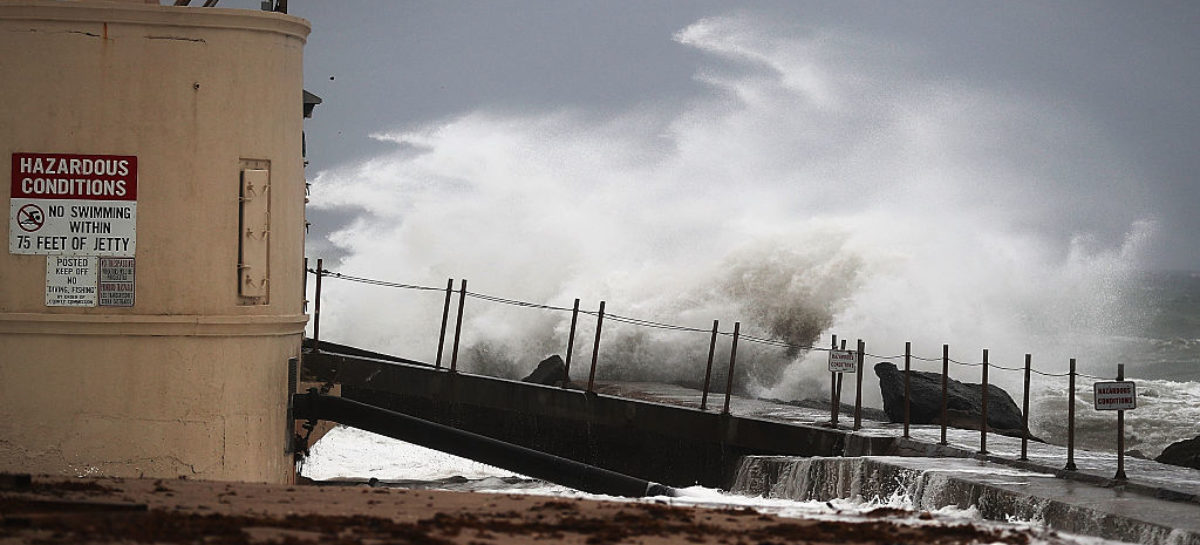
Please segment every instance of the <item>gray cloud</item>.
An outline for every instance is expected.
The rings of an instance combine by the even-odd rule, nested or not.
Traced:
[[[1062,222],[1043,215],[1031,220],[1030,229],[1086,232],[1114,241],[1122,235],[1131,216],[1154,216],[1160,229],[1147,256],[1147,266],[1200,269],[1200,247],[1191,240],[1200,228],[1197,144],[1200,114],[1195,105],[1195,89],[1200,88],[1200,63],[1196,63],[1200,6],[1187,2],[1130,3],[1126,2],[749,2],[732,8],[727,2],[504,2],[402,3],[366,0],[350,2],[292,2],[292,13],[310,19],[315,26],[306,51],[306,87],[327,99],[308,126],[312,173],[389,152],[391,145],[368,136],[481,111],[517,115],[569,110],[604,118],[647,104],[661,112],[712,92],[696,75],[723,69],[717,60],[671,39],[676,33],[701,19],[741,12],[772,28],[771,34],[856,36],[873,44],[860,59],[847,55],[839,61],[864,64],[887,79],[965,86],[1043,108],[1068,128],[1016,122],[1009,133],[975,154],[999,168],[1007,161],[1041,161],[1041,180],[1035,185],[1018,183],[996,195],[1016,206],[1050,204],[1063,212]],[[313,213],[316,240],[352,217],[353,211],[324,210]],[[1077,137],[1081,130],[1091,141],[1086,145],[1056,146],[1055,139]],[[226,0],[221,6],[238,7],[251,2]],[[725,70],[747,69],[730,63]]]

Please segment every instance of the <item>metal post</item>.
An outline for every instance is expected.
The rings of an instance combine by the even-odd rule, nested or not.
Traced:
[[[837,373],[836,384],[836,399],[835,425],[840,417],[841,404],[844,373]],[[840,339],[840,349],[844,351],[846,348],[846,339]]]
[[[445,295],[445,299],[438,345],[435,363],[435,368],[440,370],[442,361],[444,349],[444,345],[447,327],[454,280],[448,279]]]
[[[1124,420],[1124,410],[1117,410],[1117,427],[1118,431],[1117,444],[1117,470],[1114,479],[1121,481],[1128,480],[1124,469],[1125,445]],[[1124,370],[1124,364],[1118,364],[1117,381],[1125,381]]]
[[[836,396],[835,425],[840,417],[841,403],[844,373],[837,373],[836,386]]]
[[[573,352],[573,345],[576,333],[576,329],[580,303],[580,299],[576,298],[574,301],[566,356],[564,373],[565,378],[561,387],[565,389],[570,381],[570,369]]]
[[[911,342],[906,342],[905,349],[904,402],[904,415],[903,438],[910,438],[910,428],[911,394],[910,380],[911,364]]]
[[[302,311],[306,314],[308,309],[307,292],[308,257],[305,257],[303,261],[302,290],[302,300],[303,307]]]
[[[457,362],[459,350],[462,327],[463,314],[466,294],[467,279],[461,280],[458,306],[454,340],[452,350],[450,372],[455,373],[457,370]]]
[[[702,393],[702,399],[700,408],[701,412],[706,410],[706,404],[709,391],[712,367],[714,359],[716,342],[717,341],[719,321],[714,319],[713,324],[711,338]]]
[[[944,344],[943,347],[942,368],[941,397],[941,418],[940,445],[948,445],[947,437],[948,399],[948,367],[949,363],[948,350],[948,345]]]
[[[988,378],[989,364],[988,357],[989,353],[988,349],[983,349],[982,377],[981,419],[981,444],[979,454],[987,455],[987,439],[988,417]]]
[[[836,429],[838,424],[838,415],[837,406],[838,402],[837,397],[837,378],[839,373],[831,371],[831,389],[830,394],[831,405],[830,410],[831,418],[830,423],[831,427]],[[838,342],[837,335],[832,335],[831,351],[836,351]]]
[[[313,317],[313,335],[312,352],[319,352],[321,303],[322,295],[322,278],[324,274],[323,263],[323,259],[317,259],[317,268],[315,286],[315,301]]]
[[[587,391],[590,392],[594,391],[594,381],[598,360],[598,353],[600,345],[602,327],[605,311],[605,301],[601,301],[599,307],[598,318],[595,337],[590,370]]]
[[[1022,433],[1021,453],[1019,460],[1024,461],[1028,461],[1028,445],[1029,431],[1028,433],[1029,413],[1030,385],[1031,373],[1031,354],[1025,354],[1024,387],[1022,413],[1023,428]]]
[[[854,430],[861,429],[862,390],[862,379],[864,359],[865,345],[864,341],[859,338],[858,344],[856,383],[856,398],[855,413]]]
[[[727,378],[723,414],[730,414],[730,402],[733,383],[734,369],[736,358],[737,345],[740,333],[740,322],[735,322]]]
[[[1070,358],[1069,377],[1068,408],[1068,444],[1066,470],[1071,471],[1078,470],[1074,460],[1075,411],[1075,393],[1076,371],[1076,358]]]

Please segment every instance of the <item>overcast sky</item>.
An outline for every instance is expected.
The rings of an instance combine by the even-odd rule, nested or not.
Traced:
[[[1150,267],[1200,270],[1200,182],[1200,112],[1195,101],[1200,84],[1200,3],[1104,1],[1059,2],[647,1],[534,1],[418,2],[349,0],[340,2],[294,0],[290,13],[308,19],[314,27],[305,50],[305,86],[325,100],[306,124],[311,177],[396,152],[396,141],[371,137],[452,123],[476,113],[516,120],[567,112],[599,122],[640,112],[665,126],[696,113],[693,104],[740,92],[722,82],[776,72],[791,78],[795,64],[782,64],[807,53],[815,73],[844,70],[839,82],[863,81],[911,94],[935,88],[986,99],[968,102],[1001,119],[1005,103],[1020,111],[1009,132],[971,141],[964,159],[992,171],[992,162],[1033,164],[1017,174],[1025,179],[1013,186],[1012,207],[1047,199],[1060,213],[1026,218],[1030,228],[1065,238],[1084,232],[1104,240],[1128,233],[1132,222],[1143,220],[1155,225],[1151,244],[1141,253]],[[838,100],[845,123],[832,125],[831,146],[860,145],[864,140],[845,133],[874,130],[871,120],[897,108],[875,110],[877,102],[895,97]],[[352,217],[353,207],[313,210],[318,239]],[[1004,124],[993,119],[979,128],[990,132]],[[898,98],[899,109],[924,102]],[[1037,119],[1053,119],[1044,132]],[[788,146],[777,139],[763,145]],[[242,6],[231,0],[222,7]]]

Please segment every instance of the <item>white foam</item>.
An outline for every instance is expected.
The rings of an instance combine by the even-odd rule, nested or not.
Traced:
[[[304,463],[301,475],[316,480],[327,480],[341,478],[355,478],[389,480],[435,480],[458,476],[474,479],[489,477],[506,477],[515,476],[512,472],[463,458],[349,427],[337,426],[309,449],[311,454]]]
[[[1200,436],[1200,382],[1181,382],[1134,379],[1138,390],[1138,408],[1125,412],[1126,438],[1125,446],[1127,450],[1139,450],[1149,458],[1154,458],[1172,443]],[[1076,444],[1079,448],[1097,451],[1114,452],[1116,443],[1116,413],[1112,411],[1096,411],[1093,406],[1092,378],[1079,378],[1076,389]],[[1067,384],[1064,378],[1053,381],[1045,381],[1031,408],[1031,427],[1035,434],[1060,444],[1065,443],[1067,434]]]
[[[480,480],[481,485],[470,487],[473,492],[535,495],[539,496],[579,498],[602,501],[666,503],[670,505],[715,508],[749,508],[759,512],[783,517],[854,522],[867,519],[866,514],[881,507],[900,509],[902,513],[886,516],[890,520],[902,524],[921,526],[969,523],[1005,530],[1024,530],[1032,535],[1034,545],[1099,545],[1111,542],[1096,538],[1080,537],[1050,531],[1026,521],[995,522],[982,520],[976,508],[944,507],[930,511],[932,518],[921,518],[919,509],[903,491],[888,498],[874,498],[868,501],[837,499],[829,501],[797,501],[775,498],[741,496],[710,488],[695,486],[677,489],[678,496],[634,499],[587,493],[548,483],[528,482],[517,485],[507,485],[493,478],[514,476],[512,472],[352,428],[337,427],[313,446],[302,475],[318,480],[344,478],[427,481],[459,476]],[[869,520],[879,520],[873,514]]]
[[[606,321],[598,379],[702,381],[712,319],[742,323],[741,333],[803,344],[827,341],[829,333],[865,337],[873,355],[902,354],[905,340],[921,355],[936,356],[947,341],[954,359],[976,362],[987,346],[994,362],[1012,365],[1032,351],[1039,365],[1078,356],[1087,366],[1100,359],[1096,341],[1129,332],[1141,316],[1125,297],[1124,287],[1155,232],[1136,171],[1068,109],[1039,103],[1040,97],[996,93],[955,82],[915,78],[893,47],[831,28],[799,32],[741,14],[699,20],[674,36],[681,46],[696,51],[707,94],[690,103],[646,104],[632,111],[598,113],[557,109],[519,113],[473,110],[423,126],[398,128],[376,135],[395,149],[315,176],[310,206],[357,210],[360,216],[331,237],[348,256],[335,268],[354,275],[441,287],[449,277],[470,279],[471,291],[568,308],[576,297],[591,311],[604,299],[610,313],[698,328],[700,333],[650,329]],[[442,296],[328,280],[322,333],[350,344],[429,361],[435,356]],[[475,299],[466,304],[460,367],[510,377],[524,376],[544,355],[565,350],[571,313],[518,308]],[[738,388],[782,398],[817,397],[826,387],[824,358],[747,342],[739,344]],[[1080,201],[1075,192],[1047,195],[1064,187],[1063,172],[1105,192]],[[996,372],[993,382],[1015,386],[1018,376]],[[876,388],[864,389],[868,405],[879,406]],[[585,314],[578,326],[591,331],[595,319]],[[728,342],[721,342],[717,358],[728,357]]]

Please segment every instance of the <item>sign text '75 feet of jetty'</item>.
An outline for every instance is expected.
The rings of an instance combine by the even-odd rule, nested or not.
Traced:
[[[13,153],[12,160],[10,227],[10,253],[51,255],[76,254],[99,256],[134,257],[136,245],[137,156],[85,155],[54,153]]]

